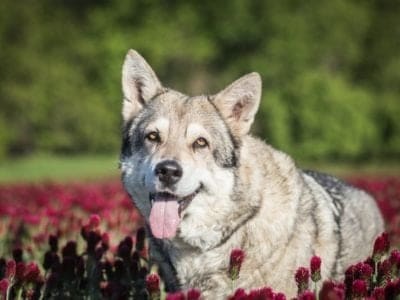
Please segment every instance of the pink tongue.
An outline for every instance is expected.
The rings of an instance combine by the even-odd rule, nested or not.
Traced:
[[[178,226],[180,222],[179,212],[179,205],[177,201],[155,201],[152,207],[149,220],[152,233],[157,238],[172,238],[175,236]]]

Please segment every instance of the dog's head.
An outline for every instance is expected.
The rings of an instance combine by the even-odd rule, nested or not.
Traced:
[[[235,182],[235,172],[239,163],[241,138],[248,133],[260,101],[261,87],[261,79],[257,73],[251,73],[239,79],[214,96],[202,96],[190,97],[176,91],[163,87],[152,69],[137,52],[129,50],[124,63],[122,75],[123,103],[122,112],[124,125],[121,161],[122,174],[124,185],[148,223],[155,238],[172,238],[178,233],[184,239],[190,235],[190,230],[200,229],[210,230],[213,225],[208,219],[215,219],[212,214],[229,214],[230,198]]]

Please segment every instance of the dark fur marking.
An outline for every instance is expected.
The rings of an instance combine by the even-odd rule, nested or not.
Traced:
[[[221,167],[224,168],[235,168],[237,165],[237,160],[236,155],[234,150],[231,151],[231,155],[225,158],[223,157],[217,149],[216,149],[212,152],[214,160],[221,163]]]
[[[228,125],[218,109],[212,100],[208,95],[207,97],[208,101],[214,109],[222,121],[224,125],[225,129],[228,134],[231,143],[233,147],[233,151],[232,151],[230,156],[228,159],[222,160],[222,165],[220,165],[224,168],[236,168],[238,167],[240,151],[240,147],[241,145],[239,140],[234,137]],[[220,161],[221,158],[217,150],[213,150],[213,156],[216,161]]]
[[[122,138],[121,153],[121,157],[125,157],[133,155],[132,154],[131,143],[129,135],[129,131],[132,125],[133,119],[131,119],[125,124],[124,125],[122,129]]]
[[[136,89],[138,92],[138,102],[143,105],[145,105],[145,99],[143,97],[142,86],[143,88],[143,82],[140,80],[134,80],[134,84]]]

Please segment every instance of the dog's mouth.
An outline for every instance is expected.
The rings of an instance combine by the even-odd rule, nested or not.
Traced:
[[[194,198],[201,190],[201,186],[192,193],[184,197],[180,197],[174,194],[167,192],[150,193],[151,210],[149,220],[152,233],[157,238],[173,238],[176,234],[177,229],[180,223],[183,211],[188,207]]]

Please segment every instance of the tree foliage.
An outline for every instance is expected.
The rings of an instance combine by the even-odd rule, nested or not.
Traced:
[[[257,71],[262,75],[264,84],[263,100],[254,131],[275,146],[303,159],[346,159],[357,160],[394,157],[400,153],[400,28],[397,23],[400,16],[400,2],[396,0],[268,1],[165,1],[147,0],[93,1],[62,0],[24,1],[2,0],[0,6],[0,156],[41,151],[60,153],[91,152],[118,152],[120,136],[120,72],[125,53],[130,48],[137,49],[149,61],[165,84],[190,94],[215,92],[246,72]]]

